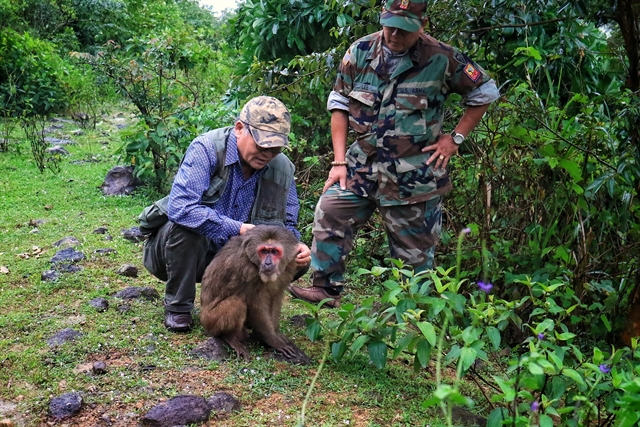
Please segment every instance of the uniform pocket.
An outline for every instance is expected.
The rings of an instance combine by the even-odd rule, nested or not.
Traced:
[[[356,132],[362,134],[366,134],[371,132],[372,125],[376,118],[375,107],[376,97],[376,93],[362,90],[354,90],[349,93],[349,97],[350,127]]]
[[[416,94],[398,93],[396,97],[395,131],[396,135],[424,135],[427,131],[426,111],[429,105],[428,98],[423,94]]]
[[[396,163],[396,171],[398,180],[399,198],[408,198],[418,195],[432,193],[436,191],[438,187],[438,179],[446,174],[445,169],[435,169],[425,164],[426,160],[433,154],[430,152],[404,158],[398,159]]]

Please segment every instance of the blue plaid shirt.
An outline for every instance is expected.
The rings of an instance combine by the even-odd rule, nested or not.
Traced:
[[[218,159],[215,151],[197,139],[190,144],[172,185],[168,209],[168,216],[171,221],[188,228],[211,239],[219,250],[232,237],[239,234],[241,225],[248,222],[255,197],[258,181],[269,166],[255,172],[250,178],[244,179],[234,131],[229,134],[226,153],[225,165],[230,167],[229,176],[224,192],[212,208],[202,205],[201,198],[210,185],[210,178],[215,171]],[[287,198],[287,202],[285,226],[300,239],[300,234],[296,228],[299,206],[295,182],[293,180]]]

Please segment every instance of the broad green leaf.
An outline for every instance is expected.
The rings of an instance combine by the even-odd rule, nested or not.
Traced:
[[[515,399],[516,393],[512,386],[509,384],[503,379],[499,377],[495,376],[493,376],[494,380],[495,380],[502,391],[503,395],[504,393],[503,401],[510,402],[511,402]]]
[[[321,327],[319,322],[318,321],[314,321],[307,326],[306,330],[306,334],[311,341],[314,342],[319,336],[321,331]]]
[[[443,362],[445,365],[450,363],[457,359],[460,355],[461,351],[461,348],[457,345],[453,345],[448,354],[444,357],[444,361]]]
[[[582,173],[581,166],[575,162],[570,160],[562,159],[559,163],[561,167],[565,169],[571,176],[574,182],[577,183],[582,180]]]
[[[497,351],[499,349],[501,341],[501,336],[500,331],[496,328],[492,326],[491,326],[486,329],[486,332],[490,341],[492,345],[493,350]]]
[[[552,418],[545,414],[541,414],[539,418],[539,426],[542,427],[553,427],[554,425]]]
[[[530,363],[527,365],[529,372],[534,375],[543,375],[544,373],[544,371],[541,366],[536,363],[532,363],[534,362]]]
[[[356,338],[351,346],[351,351],[354,353],[360,350],[364,344],[368,342],[371,338],[367,335],[361,335]]]
[[[427,322],[417,322],[417,325],[420,330],[427,340],[432,347],[436,345],[436,333],[434,327],[431,323]]]
[[[346,344],[343,340],[338,342],[332,343],[332,354],[334,361],[338,362],[341,359],[345,352],[347,348]]]
[[[502,423],[508,416],[508,412],[506,408],[494,408],[490,414],[487,420],[487,427],[502,427]]]
[[[417,306],[414,300],[407,298],[406,298],[399,301],[396,308],[396,317],[399,323],[403,323],[404,321],[402,318],[402,314],[403,314],[408,310],[412,310],[416,308]]]
[[[462,366],[463,372],[466,372],[473,364],[477,358],[477,354],[476,350],[471,347],[464,347],[461,351],[459,362]]]
[[[416,348],[416,354],[418,359],[420,363],[423,368],[427,366],[430,359],[432,348],[431,344],[427,340],[421,339],[423,340],[418,341]]]
[[[577,335],[576,334],[568,332],[566,332],[559,334],[557,333],[555,334],[557,339],[565,341],[573,338]]]
[[[373,341],[368,344],[368,349],[369,355],[372,361],[377,368],[381,369],[385,367],[387,356],[387,346],[384,342],[380,341]]]
[[[393,354],[393,358],[395,358],[403,352],[408,346],[416,335],[415,333],[411,332],[410,332],[400,339],[395,348]]]
[[[572,369],[568,368],[565,368],[560,372],[564,375],[570,378],[580,385],[585,387],[585,383],[584,380],[580,374],[576,371]]]
[[[617,427],[628,427],[637,426],[640,419],[640,413],[631,409],[624,411],[619,411],[623,414],[619,417]]]

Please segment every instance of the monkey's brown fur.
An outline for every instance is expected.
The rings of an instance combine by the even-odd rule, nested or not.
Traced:
[[[291,282],[298,268],[296,261],[298,241],[294,235],[284,227],[261,225],[253,228],[243,235],[233,237],[216,255],[205,271],[202,281],[200,322],[208,334],[222,338],[235,350],[238,355],[248,359],[250,354],[244,344],[248,336],[247,326],[263,342],[290,358],[295,357],[297,348],[279,330],[279,324],[284,291]],[[272,256],[261,258],[258,252],[259,248],[264,251],[265,247],[282,254],[279,258],[275,256],[276,266],[271,265]]]

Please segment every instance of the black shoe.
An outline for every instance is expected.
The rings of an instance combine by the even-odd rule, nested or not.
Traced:
[[[164,323],[167,328],[171,331],[176,332],[186,332],[190,331],[193,323],[193,319],[191,313],[181,313],[175,312],[165,311],[165,319]]]

